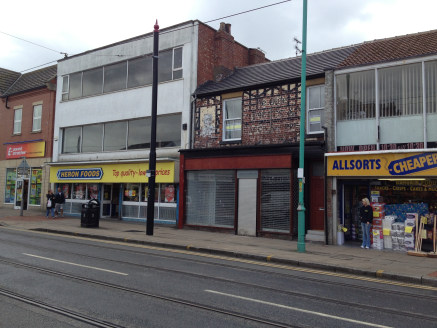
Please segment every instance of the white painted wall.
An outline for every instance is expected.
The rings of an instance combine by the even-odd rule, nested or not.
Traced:
[[[125,158],[143,158],[148,155],[148,151],[124,151],[87,154],[64,155],[60,154],[61,146],[61,129],[65,127],[137,118],[151,116],[151,101],[152,85],[68,101],[62,101],[62,90],[63,76],[69,74],[125,60],[153,52],[153,37],[141,38],[143,39],[129,41],[86,52],[82,54],[59,62],[58,69],[56,104],[56,111],[54,129],[53,161],[66,161],[105,160]],[[158,115],[177,113],[182,113],[182,124],[190,122],[191,95],[195,90],[197,82],[197,55],[198,33],[197,22],[188,22],[185,29],[180,26],[176,27],[174,31],[168,30],[160,34],[159,43],[160,51],[177,47],[183,47],[183,78],[178,80],[160,83],[158,89]],[[178,148],[184,148],[188,145],[188,132],[190,127],[184,132],[181,126],[181,147],[170,149],[157,150],[157,156],[161,155],[179,157]]]

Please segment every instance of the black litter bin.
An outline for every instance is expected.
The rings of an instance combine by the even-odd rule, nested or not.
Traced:
[[[82,206],[81,217],[81,227],[99,227],[100,211],[100,204],[98,200],[96,199],[91,199],[87,204],[83,204]]]

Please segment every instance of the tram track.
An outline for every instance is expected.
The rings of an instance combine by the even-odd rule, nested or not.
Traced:
[[[202,253],[191,252],[182,252],[191,258],[184,258],[175,255],[159,254],[151,251],[169,252],[173,252],[173,249],[158,249],[151,247],[149,253],[147,245],[141,249],[141,251],[104,245],[98,244],[91,247],[102,248],[108,250],[138,255],[145,256],[143,255],[194,263],[221,267],[264,274],[272,274],[279,277],[299,279],[305,281],[330,285],[337,287],[342,287],[358,289],[365,291],[379,292],[392,295],[432,301],[437,301],[437,296],[425,294],[416,294],[408,292],[377,287],[334,281],[326,279],[304,276],[293,272],[296,268],[291,265],[284,265],[268,263],[267,267],[265,262],[250,260],[238,259],[237,263],[255,265],[262,265],[262,268],[244,267],[240,265],[225,263],[226,261],[236,263],[235,259],[224,256],[208,256],[208,258],[223,260],[221,263],[216,263],[203,259],[195,259],[191,256],[206,256]],[[143,268],[148,268],[168,272],[172,272],[200,278],[207,278],[214,279],[214,277],[200,275],[194,272],[185,271],[159,267],[150,265],[136,263],[95,256],[88,254],[73,252],[69,250],[69,254],[92,259],[100,260]],[[52,248],[26,244],[21,242],[3,240],[2,242],[12,245],[30,246],[34,249],[38,249],[44,251],[53,251]],[[69,240],[62,242],[82,246],[85,244]],[[286,273],[271,270],[267,270],[267,268],[278,269],[288,269]],[[385,283],[387,280],[379,279],[375,279],[371,282]],[[133,245],[127,243],[121,246],[129,247]],[[238,281],[230,280],[228,282],[238,283]],[[182,254],[179,250],[176,254]],[[258,284],[253,286],[259,287]],[[86,238],[90,241],[94,240]],[[118,242],[117,245],[122,245]]]
[[[135,264],[129,262],[104,259],[105,260],[135,266],[142,268],[185,275],[196,278],[213,280],[218,282],[247,287],[299,298],[304,298],[312,301],[328,303],[335,305],[339,305],[360,310],[367,310],[370,312],[378,312],[390,315],[395,315],[434,322],[437,322],[437,316],[422,314],[394,309],[393,308],[369,305],[361,303],[346,301],[299,292],[280,289],[223,278],[208,276],[185,271],[165,268],[160,268],[155,266]],[[301,327],[295,326],[285,325],[281,323],[273,322],[257,317],[243,315],[238,313],[176,298],[150,293],[144,291],[102,281],[83,277],[28,264],[10,260],[0,257],[0,263],[21,267],[52,275],[110,288],[170,302],[227,315],[270,325],[277,327]],[[85,256],[90,258],[102,260],[102,258],[79,254],[75,255]],[[407,293],[402,293],[403,296],[412,296],[416,297],[416,295]],[[437,297],[431,297],[436,301]],[[386,292],[388,291],[377,290],[381,292]],[[261,271],[263,274],[267,271]],[[241,269],[241,267],[236,268]]]
[[[0,258],[0,263],[11,265],[28,269],[73,280],[100,286],[147,297],[178,304],[180,305],[207,311],[232,317],[267,325],[272,327],[287,328],[308,328],[308,326],[287,323],[283,323],[276,321],[263,319],[263,318],[250,315],[247,315],[217,307],[210,306],[177,298],[155,294],[124,286],[70,274],[20,262],[7,260]],[[9,297],[55,312],[85,322],[87,322],[98,327],[108,328],[111,327],[123,327],[103,322],[95,320],[84,315],[53,306],[43,302],[7,291],[0,287],[0,294]]]
[[[121,326],[91,317],[84,314],[80,313],[57,306],[51,305],[45,302],[19,294],[1,287],[0,288],[0,295],[10,298],[23,303],[43,309],[71,319],[85,323],[95,327],[104,328],[124,328]]]

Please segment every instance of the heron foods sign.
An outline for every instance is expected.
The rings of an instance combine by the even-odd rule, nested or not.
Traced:
[[[148,180],[146,173],[148,169],[148,163],[131,163],[127,164],[111,164],[75,166],[52,166],[50,169],[50,182],[56,183],[63,182],[90,182],[113,183],[136,183],[147,182]],[[175,162],[160,162],[156,164],[156,182],[161,183],[169,183],[174,182],[175,174]]]
[[[327,154],[327,176],[367,176],[398,177],[421,176],[437,176],[437,153],[429,152],[431,153],[401,153],[373,154],[337,155]]]

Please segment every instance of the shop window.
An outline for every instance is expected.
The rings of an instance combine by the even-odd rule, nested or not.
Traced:
[[[187,224],[192,225],[221,227],[234,228],[235,208],[235,171],[231,170],[225,170],[221,171],[193,171],[187,172],[186,213],[186,220]]]
[[[31,171],[30,183],[30,187],[29,204],[32,205],[41,205],[41,196],[42,174],[42,169],[40,168],[32,168]]]
[[[14,168],[7,168],[6,171],[6,178],[5,193],[5,197],[4,202],[7,204],[11,204],[14,202],[15,194],[15,184],[17,175],[16,174],[16,169]]]
[[[91,183],[86,185],[87,189],[87,198],[88,200],[95,199],[99,200],[99,188],[98,184],[93,184]]]
[[[141,201],[143,202],[147,202],[148,200],[148,184],[141,184]],[[156,183],[155,186],[155,196],[154,200],[156,204],[157,203],[159,202],[159,197],[160,193],[159,192],[160,184]]]
[[[42,104],[37,105],[33,106],[33,120],[32,131],[34,132],[41,131],[41,127],[42,109]]]
[[[291,178],[289,170],[261,170],[261,200],[260,204],[261,210],[261,231],[288,233],[290,232],[291,208],[290,200],[291,186]]]
[[[308,101],[307,108],[308,112],[307,119],[307,133],[310,134],[315,133],[319,133],[323,132],[322,127],[324,123],[324,98],[325,100],[324,89],[325,91],[324,84],[320,86],[314,86],[307,89],[308,96],[307,97]]]
[[[175,203],[177,202],[176,193],[176,189],[174,184],[160,184],[160,197],[161,203]]]
[[[14,119],[13,134],[19,134],[21,133],[22,119],[22,108],[17,108],[19,109],[15,109],[14,114]]]
[[[242,102],[241,98],[236,98],[223,101],[224,112],[223,133],[223,140],[227,141],[230,140],[240,140],[242,134],[241,132]]]
[[[104,128],[105,126],[104,133],[104,151],[126,150],[127,123],[126,121],[121,122],[105,123]]]
[[[71,198],[71,184],[65,183],[62,184],[58,184],[57,188],[58,187],[60,187],[64,194],[66,200]]]
[[[124,192],[123,195],[123,201],[127,201],[138,202],[139,200],[139,184],[133,183],[127,183],[125,186]]]
[[[73,186],[72,195],[72,199],[81,200],[85,200],[86,198],[86,184],[84,183],[74,183]]]

